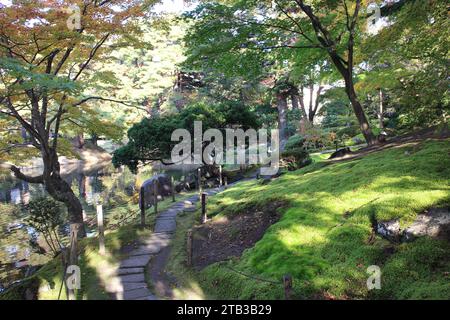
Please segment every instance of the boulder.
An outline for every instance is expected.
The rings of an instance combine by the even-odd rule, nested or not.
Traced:
[[[144,190],[142,195],[140,191],[140,204],[144,199],[146,207],[153,205],[154,199],[154,188],[157,187],[157,196],[163,197],[171,195],[171,180],[169,176],[165,174],[158,174],[145,181],[140,188]]]
[[[344,147],[346,148],[342,148],[332,153],[329,158],[330,159],[340,158],[350,154],[352,154],[352,152],[349,147]]]
[[[376,232],[383,237],[394,242],[409,242],[423,236],[428,236],[433,238],[444,239],[450,242],[450,213],[449,208],[432,208],[422,214],[419,214],[413,223],[404,229],[401,229],[399,221],[397,220],[384,221],[376,222]]]

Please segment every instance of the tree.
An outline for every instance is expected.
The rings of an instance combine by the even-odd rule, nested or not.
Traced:
[[[170,158],[172,149],[178,142],[171,141],[172,132],[176,129],[185,129],[189,131],[192,137],[194,136],[194,121],[202,121],[202,130],[215,129],[223,129],[237,126],[245,130],[251,128],[258,129],[260,125],[254,112],[250,110],[240,102],[229,102],[213,105],[202,102],[189,105],[178,113],[172,114],[160,115],[149,118],[144,118],[141,122],[134,125],[128,132],[129,143],[114,152],[113,163],[116,167],[123,165],[128,166],[132,172],[136,172],[139,165],[144,165],[156,161],[160,161],[164,163],[170,163]],[[208,146],[204,143],[203,148]]]
[[[390,103],[382,108],[395,108],[399,128],[409,129],[439,124],[446,121],[449,113],[448,69],[449,25],[446,3],[437,1],[428,0],[424,1],[403,1],[397,2],[391,6],[386,5],[381,8],[385,14],[384,18],[388,23],[375,34],[369,34],[364,38],[359,51],[360,60],[366,61],[364,70],[360,73],[356,87],[359,93],[366,95],[378,96],[383,92],[383,99],[375,98],[378,103],[382,101]]]
[[[328,58],[344,80],[346,92],[350,100],[361,130],[368,144],[377,143],[354,87],[355,47],[358,34],[362,1],[337,1],[311,1],[309,5],[300,0],[290,1],[286,0],[262,1],[247,0],[245,1],[226,1],[227,5],[208,3],[195,10],[191,17],[197,19],[197,23],[190,35],[190,39],[194,39],[199,49],[195,51],[195,55],[202,57],[202,53],[214,54],[221,50],[225,50],[230,53],[240,54],[239,63],[246,56],[256,52],[260,55],[277,55],[274,50],[280,50],[282,55],[287,55],[287,50],[321,49],[327,54]],[[235,59],[233,69],[246,67],[245,63],[237,64]],[[254,66],[249,66],[250,71],[259,65],[260,60],[254,60]],[[204,28],[210,31],[209,35],[205,34]],[[208,37],[212,32],[218,35]]]
[[[35,148],[42,158],[44,167],[41,175],[32,177],[22,173],[19,167],[10,164],[10,169],[16,177],[30,183],[40,183],[44,185],[47,192],[56,200],[64,203],[68,209],[68,218],[76,233],[80,236],[84,235],[81,204],[69,185],[61,178],[58,154],[65,145],[63,133],[73,128],[79,115],[96,115],[92,103],[96,101],[109,101],[124,103],[107,97],[85,94],[87,89],[105,80],[104,75],[97,73],[91,66],[96,59],[106,59],[111,51],[119,47],[139,44],[138,38],[140,31],[135,22],[135,18],[142,17],[152,1],[123,0],[85,1],[28,1],[22,0],[3,7],[0,13],[0,75],[1,85],[0,90],[1,120],[7,122],[11,130],[19,130],[23,128],[27,134],[26,140],[16,136],[13,140],[7,131],[2,133],[8,140],[2,142],[8,145],[6,152],[10,159],[14,157],[14,150]],[[68,13],[66,8],[71,8]]]

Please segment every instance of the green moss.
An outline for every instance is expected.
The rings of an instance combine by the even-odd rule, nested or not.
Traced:
[[[386,241],[378,238],[373,242],[368,241],[371,236],[371,219],[385,220],[398,218],[403,226],[411,223],[417,214],[430,207],[449,203],[449,188],[450,168],[447,163],[450,150],[450,140],[438,141],[427,141],[417,145],[407,145],[371,154],[362,159],[333,164],[317,163],[283,176],[265,185],[252,181],[243,182],[210,199],[208,209],[212,216],[239,214],[251,208],[262,207],[273,201],[283,201],[289,204],[280,221],[269,228],[264,236],[252,249],[246,250],[240,259],[227,263],[235,269],[270,279],[280,279],[286,273],[292,274],[294,281],[294,292],[296,297],[317,298],[332,296],[339,298],[450,298],[448,277],[450,252],[448,246],[436,240],[428,239],[405,244],[391,255],[385,255]],[[197,277],[202,288],[224,298],[247,299],[281,298],[280,287],[246,278],[228,269],[224,263],[218,263],[205,268]],[[367,267],[374,264],[379,265],[383,273],[382,289],[375,294],[366,288]],[[407,275],[402,274],[407,269]]]

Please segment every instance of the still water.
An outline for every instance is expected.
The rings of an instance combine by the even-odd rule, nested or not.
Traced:
[[[0,178],[0,290],[19,280],[35,271],[37,267],[51,259],[51,255],[43,250],[39,233],[26,223],[27,212],[26,207],[30,200],[45,195],[44,186],[37,184],[30,184],[16,179],[8,173],[3,173]],[[138,209],[136,201],[137,187],[146,179],[157,173],[164,172],[174,177],[176,181],[182,180],[188,174],[193,171],[194,167],[186,166],[166,167],[159,165],[144,170],[137,175],[133,174],[126,168],[115,169],[110,162],[87,167],[80,161],[62,166],[62,176],[69,183],[81,202],[84,210],[84,214],[87,219],[95,217],[96,211],[96,204],[98,200],[107,201],[105,205],[105,216],[108,216],[108,203],[112,203],[111,207],[126,203]],[[39,174],[39,167],[22,171],[28,174]],[[60,232],[63,236],[66,232],[67,226],[62,226]],[[93,234],[93,230],[88,230],[88,236]]]

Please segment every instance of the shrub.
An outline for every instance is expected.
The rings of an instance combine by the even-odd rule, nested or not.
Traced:
[[[41,197],[30,201],[27,207],[29,212],[29,216],[26,220],[27,223],[38,231],[44,238],[51,251],[56,255],[60,250],[61,244],[57,229],[63,222],[61,214],[61,205],[54,200],[48,197]]]
[[[292,136],[291,136],[286,143],[285,148],[285,150],[290,150],[299,148],[303,148],[305,140],[301,135],[297,134],[296,134]]]
[[[312,161],[310,157],[308,152],[303,148],[294,148],[296,149],[292,149],[284,151],[281,155],[281,164],[287,166],[288,170],[291,171],[296,170],[310,164]]]

